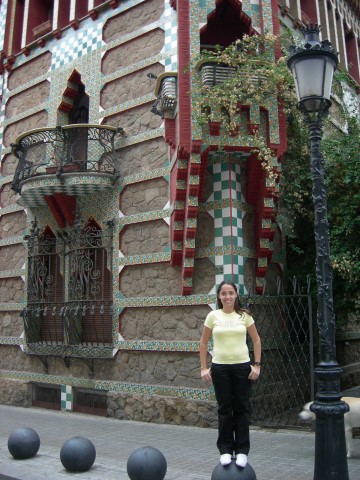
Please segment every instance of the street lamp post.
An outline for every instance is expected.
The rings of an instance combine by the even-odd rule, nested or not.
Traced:
[[[320,25],[311,25],[303,28],[305,43],[303,47],[291,47],[288,65],[293,74],[299,102],[298,107],[304,115],[304,119],[309,128],[311,152],[311,169],[313,185],[312,193],[315,211],[316,272],[318,305],[317,320],[319,332],[319,362],[314,370],[317,383],[317,393],[311,408],[316,416],[314,480],[349,480],[348,472],[344,426],[344,415],[349,409],[347,404],[341,401],[340,386],[341,369],[336,360],[335,331],[335,318],[333,304],[332,276],[330,262],[329,233],[327,214],[327,200],[324,179],[324,165],[321,146],[323,123],[331,105],[330,97],[333,75],[338,63],[337,55],[329,41],[319,41]]]

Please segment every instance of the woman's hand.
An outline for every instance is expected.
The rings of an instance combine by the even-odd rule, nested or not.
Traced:
[[[249,379],[253,381],[257,380],[260,374],[260,366],[258,365],[251,365],[251,371],[248,377]]]
[[[203,368],[205,369],[201,369],[201,377],[203,381],[207,382],[211,382],[212,378],[211,377],[211,369],[209,368]]]

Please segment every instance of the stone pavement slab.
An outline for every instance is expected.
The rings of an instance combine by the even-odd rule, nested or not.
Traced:
[[[210,480],[212,472],[218,461],[218,453],[215,445],[217,432],[213,429],[152,424],[120,420],[66,412],[57,412],[41,409],[31,408],[27,409],[0,405],[0,475],[12,477],[19,480],[70,480],[74,477],[78,480],[128,480],[126,469],[127,459],[134,449],[143,446],[152,446],[158,448],[166,457],[168,468],[165,480]],[[249,460],[257,475],[257,480],[312,480],[314,459],[314,434],[309,431],[301,431],[287,430],[275,431],[252,428],[251,433],[251,449]],[[94,465],[89,471],[81,473],[70,473],[65,470],[60,461],[60,448],[69,437],[82,435],[94,443],[97,454]],[[39,453],[33,458],[26,460],[15,460],[8,451],[7,442],[9,435],[18,427],[30,427],[35,429],[40,436],[41,442]],[[355,457],[348,461],[350,480],[360,480],[360,439],[355,439]]]

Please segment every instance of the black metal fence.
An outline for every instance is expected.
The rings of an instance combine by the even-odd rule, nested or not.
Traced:
[[[293,294],[285,294],[281,289],[274,295],[255,296],[250,295],[242,300],[254,317],[262,342],[262,358],[261,377],[252,385],[251,402],[252,407],[251,420],[253,425],[284,427],[304,426],[302,422],[297,418],[304,404],[313,399],[314,387],[314,352],[312,310],[311,298],[309,290],[303,294],[298,292],[295,281]]]

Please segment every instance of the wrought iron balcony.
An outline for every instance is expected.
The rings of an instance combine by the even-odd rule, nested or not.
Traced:
[[[19,160],[12,185],[12,189],[21,195],[20,204],[27,206],[37,206],[45,203],[44,196],[59,192],[74,195],[85,195],[112,188],[119,176],[116,166],[114,142],[115,135],[122,131],[110,126],[83,124],[76,124],[53,128],[32,130],[21,135],[12,146],[14,154]]]
[[[41,302],[35,303],[28,303],[21,313],[23,318],[26,340],[26,351],[30,354],[43,355],[96,357],[112,356],[112,340],[111,321],[113,309],[112,301],[89,301],[70,301],[62,303]]]
[[[156,85],[155,90],[155,94],[157,97],[157,99],[153,105],[151,111],[155,114],[161,116],[163,119],[166,115],[172,118],[175,112],[177,104],[177,72],[167,72],[158,76]]]

